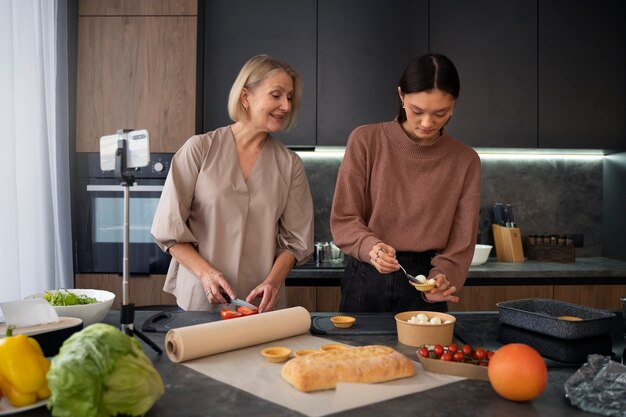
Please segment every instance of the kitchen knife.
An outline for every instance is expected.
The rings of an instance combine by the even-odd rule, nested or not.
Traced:
[[[494,223],[501,226],[505,226],[504,207],[502,203],[496,203],[493,205]]]
[[[512,206],[511,204],[507,204],[506,206],[507,222],[508,220],[507,227],[516,227]]]
[[[259,308],[258,307],[254,305],[243,300],[237,298],[231,299],[231,298],[225,291],[221,290],[220,291],[220,292],[225,299],[228,305],[229,304],[233,304],[237,306],[247,307],[248,308],[257,310]]]

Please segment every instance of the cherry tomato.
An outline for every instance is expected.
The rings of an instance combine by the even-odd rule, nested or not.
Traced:
[[[464,356],[462,352],[455,352],[453,356],[453,360],[457,362],[462,362],[464,358]]]
[[[491,360],[491,359],[493,356],[495,352],[493,351],[487,351],[486,354],[487,360]]]
[[[454,355],[454,354],[458,352],[458,346],[456,344],[452,343],[453,344],[449,344],[447,348],[450,353]]]
[[[428,349],[429,348],[423,347],[419,349],[418,352],[419,355],[425,358],[429,358],[430,357],[430,353]]]
[[[220,313],[221,317],[223,320],[235,318],[244,316],[239,312],[234,310],[226,309],[222,309]]]
[[[438,344],[434,346],[433,351],[436,356],[437,357],[441,357],[444,352],[444,349],[442,345]]]
[[[243,306],[239,306],[238,308],[237,306],[237,312],[241,313],[243,316],[247,316],[251,315],[256,314],[258,313],[258,309],[254,309]]]
[[[479,360],[484,360],[486,356],[486,353],[484,349],[482,348],[478,348],[474,351],[473,355],[474,359]]]
[[[443,361],[452,361],[453,359],[453,355],[451,353],[447,352],[446,352],[442,354],[440,359]]]
[[[462,351],[464,355],[472,355],[473,351],[472,345],[466,344],[462,346]]]
[[[478,362],[478,365],[488,367],[489,363],[486,361],[482,361]]]

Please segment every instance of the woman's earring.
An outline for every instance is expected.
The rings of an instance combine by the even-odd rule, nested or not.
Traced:
[[[404,102],[402,100],[401,103],[402,108],[405,108]]]

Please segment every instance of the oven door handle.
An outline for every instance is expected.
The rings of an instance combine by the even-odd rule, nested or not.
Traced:
[[[87,185],[86,190],[89,192],[122,192],[124,187],[125,186],[119,185]],[[130,192],[160,192],[164,189],[162,185],[134,185],[128,188]]]

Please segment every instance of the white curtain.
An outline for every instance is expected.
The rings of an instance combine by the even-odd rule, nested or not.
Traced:
[[[73,287],[69,170],[67,23],[67,0],[0,0],[0,302],[18,299],[48,289]]]

